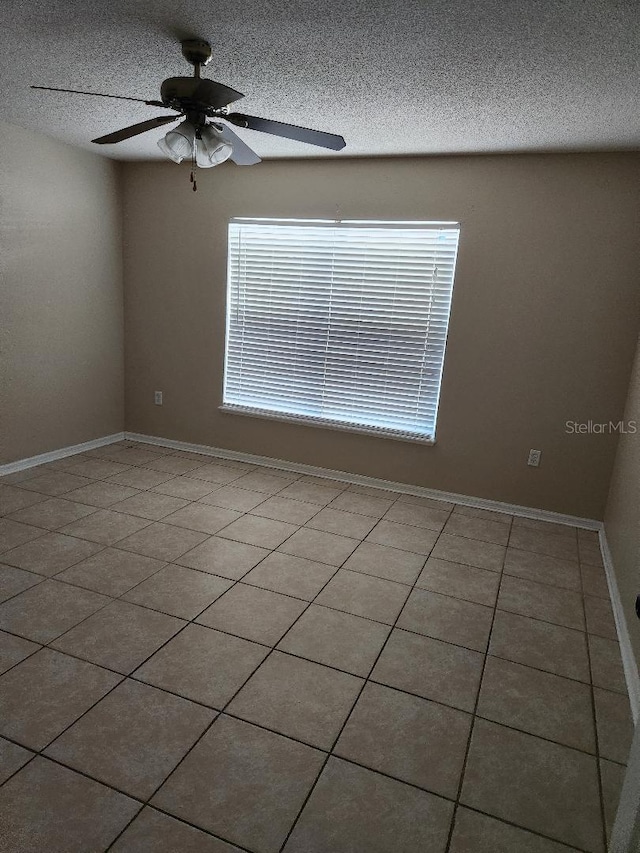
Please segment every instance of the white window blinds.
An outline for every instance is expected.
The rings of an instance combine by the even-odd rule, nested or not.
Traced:
[[[404,223],[234,219],[229,226],[227,327],[223,410],[331,426],[424,441],[434,438],[459,233],[456,223]]]

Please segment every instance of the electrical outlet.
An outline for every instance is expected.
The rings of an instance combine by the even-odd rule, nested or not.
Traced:
[[[531,449],[529,453],[527,464],[534,467],[538,467],[540,463],[542,450]]]
[[[159,406],[163,405],[163,392],[161,391],[155,391],[154,394],[154,401],[155,405],[159,405]]]

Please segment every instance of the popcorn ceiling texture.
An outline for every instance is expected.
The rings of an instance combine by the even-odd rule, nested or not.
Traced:
[[[262,157],[359,156],[480,152],[639,149],[640,143],[640,13],[634,0],[378,0],[122,0],[2,0],[0,7],[0,118],[92,150],[91,138],[164,112],[141,104],[30,90],[31,83],[157,99],[162,79],[192,72],[180,54],[180,37],[201,36],[211,41],[214,55],[205,75],[246,93],[237,110],[342,134],[348,145],[340,154],[246,130],[239,133]],[[167,130],[158,130],[115,146],[101,146],[100,154],[128,160],[161,158],[155,142]]]

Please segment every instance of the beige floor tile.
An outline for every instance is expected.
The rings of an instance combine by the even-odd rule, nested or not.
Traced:
[[[37,538],[45,534],[45,530],[40,528],[3,518],[0,521],[0,554],[5,553],[22,544]]]
[[[468,711],[473,711],[480,682],[484,658],[480,653],[420,635],[394,629],[375,666],[371,678],[384,684]]]
[[[525,527],[518,527],[514,524],[509,541],[510,546],[522,550],[527,550],[563,559],[578,561],[577,539],[563,535],[559,535],[555,533],[545,533]]]
[[[389,521],[381,519],[366,538],[367,541],[378,544],[392,547],[426,556],[430,553],[439,534],[431,530]]]
[[[587,630],[590,634],[593,634],[617,641],[617,631],[610,601],[607,599],[586,595],[584,598],[584,605],[586,618]],[[2,559],[7,559],[5,554]]]
[[[247,512],[262,504],[268,499],[265,494],[238,487],[231,485],[223,486],[200,498],[200,503],[217,506],[242,512]]]
[[[139,491],[133,488],[100,481],[91,481],[90,485],[87,485],[67,493],[66,498],[81,503],[102,508],[108,508],[115,504],[140,493]]]
[[[196,460],[191,460],[174,456],[159,456],[155,455],[155,458],[143,463],[143,467],[149,468],[153,470],[179,475],[187,474],[194,471],[202,466],[202,461]]]
[[[414,589],[411,594],[398,620],[397,627],[402,628],[481,652],[486,651],[494,612],[491,608],[421,589]]]
[[[394,500],[400,496],[398,492],[395,492],[388,489],[384,489],[358,483],[348,483],[347,488],[348,492],[368,496],[380,497],[384,499],[388,498]]]
[[[210,534],[214,534],[241,517],[241,513],[236,511],[216,506],[212,506],[197,502],[190,504],[166,517],[165,523],[188,529]]]
[[[453,808],[453,804],[439,797],[333,757],[327,764],[284,849],[284,853],[341,853],[365,851],[369,853],[444,853],[446,846]]]
[[[508,525],[499,522],[477,518],[458,513],[452,513],[443,530],[447,534],[461,536],[473,539],[506,546],[509,538],[510,529]]]
[[[191,624],[159,651],[135,673],[135,678],[158,687],[171,691],[190,699],[220,709],[227,703],[264,659],[269,652],[267,647],[202,626]]]
[[[238,583],[209,607],[198,617],[197,622],[211,628],[217,629],[252,641],[270,646],[274,646],[302,613],[307,605],[303,601],[242,583]]]
[[[117,547],[157,559],[167,561],[174,561],[203,542],[208,538],[207,534],[178,527],[161,522],[155,522],[122,540],[118,543]]]
[[[104,545],[112,545],[151,524],[148,519],[111,511],[107,509],[99,509],[87,518],[80,519],[62,527],[60,532]]]
[[[236,520],[231,519],[227,526],[221,531],[219,536],[252,545],[270,548],[276,548],[292,535],[298,529],[297,525],[252,515],[245,515],[239,518],[237,513],[235,513]],[[226,512],[233,512],[229,510],[219,510]]]
[[[450,515],[449,510],[435,509],[396,501],[384,516],[385,520],[429,529],[439,533],[443,528]]]
[[[425,561],[424,556],[399,549],[367,542],[362,542],[344,564],[344,568],[354,571],[410,585],[415,582]]]
[[[595,737],[590,687],[582,683],[490,656],[487,660],[480,695],[477,713],[484,718],[591,753],[595,753]]]
[[[480,519],[502,523],[508,525],[513,521],[513,516],[503,512],[476,507],[458,504],[453,507],[453,513]]]
[[[168,565],[126,593],[122,599],[178,617],[189,620],[197,616],[232,586],[232,581],[217,576],[176,565]]]
[[[251,506],[252,514],[266,518],[291,523],[297,526],[304,524],[321,511],[319,505],[298,500],[280,497],[276,495],[261,501],[259,505]]]
[[[243,476],[234,482],[235,486],[245,489],[262,493],[266,495],[273,495],[281,492],[291,483],[297,478],[295,477],[287,478],[275,475],[262,470],[256,470],[243,475]]]
[[[483,542],[459,536],[454,536],[443,533],[439,538],[431,554],[432,557],[494,571],[501,571],[506,550],[503,546],[492,543]]]
[[[92,780],[38,756],[5,784],[0,791],[0,809],[6,817],[3,823],[3,848],[8,851],[45,851],[49,853],[82,853],[105,850],[134,816],[140,807],[137,802]],[[46,803],[48,808],[42,809],[42,803]]]
[[[622,765],[604,759],[600,759],[600,765],[602,788],[602,793],[604,809],[604,814],[607,832],[607,839],[610,840],[611,833],[619,804],[621,791],[624,779],[625,769]]]
[[[240,849],[203,832],[189,825],[146,806],[111,848],[112,853],[178,853],[238,853],[242,853]]]
[[[3,554],[1,559],[7,564],[46,576],[52,576],[102,550],[102,546],[91,542],[57,533],[48,533]]]
[[[350,512],[346,512],[329,507],[325,507],[306,523],[307,527],[327,532],[350,537],[357,539],[362,539],[369,533],[376,523],[376,519]]]
[[[430,556],[416,582],[417,587],[439,593],[492,607],[496,604],[500,581],[500,577],[498,573],[465,565],[453,563],[435,558]]]
[[[610,596],[606,575],[604,568],[582,564],[580,569],[582,577],[583,590],[585,594],[591,595],[609,600]]]
[[[576,592],[505,575],[502,579],[498,601],[498,609],[585,631],[584,616],[581,595]]]
[[[13,567],[0,564],[0,603],[39,583],[43,580],[42,576]]]
[[[324,760],[324,754],[312,748],[248,724],[221,715],[152,800],[152,804],[244,847],[264,853],[277,853],[316,778]]]
[[[334,751],[337,755],[452,799],[456,797],[462,771],[472,719],[470,714],[380,685],[368,683],[364,689],[340,736]]]
[[[363,683],[362,679],[315,663],[275,651],[259,668],[231,702],[228,708],[230,714],[326,750],[330,749],[356,700]]]
[[[454,504],[450,502],[432,498],[402,493],[391,493],[396,497],[399,502],[411,504],[418,506],[431,508],[437,510],[452,511],[454,508]]]
[[[0,733],[28,747],[38,750],[42,749],[118,683],[120,676],[96,666],[49,649],[41,649],[2,676],[0,680]]]
[[[4,673],[16,664],[24,660],[39,649],[39,645],[25,639],[0,631],[0,674]]]
[[[34,753],[0,737],[0,786],[12,775],[34,757]]]
[[[145,466],[154,461],[166,457],[170,450],[163,448],[153,449],[142,447],[130,447],[119,450],[110,457],[115,461],[125,465],[136,466]]]
[[[599,750],[601,757],[623,764],[627,763],[630,748],[633,735],[633,724],[628,697],[621,694],[595,687],[594,692],[594,697]]]
[[[603,567],[602,553],[599,544],[594,544],[587,542],[579,541],[579,557],[581,564],[591,565],[597,567]]]
[[[351,490],[347,490],[336,497],[329,505],[333,509],[346,511],[369,516],[379,520],[393,504],[395,500],[395,496],[391,498],[359,494]]]
[[[188,500],[197,500],[212,493],[218,488],[217,484],[207,482],[183,476],[179,476],[151,488],[151,491],[155,493],[164,494]]]
[[[596,758],[581,752],[479,719],[475,723],[465,772],[461,798],[462,803],[591,853],[603,853]],[[571,791],[571,807],[567,801],[567,791]]]
[[[210,462],[190,472],[190,476],[195,479],[200,479],[209,482],[221,485],[225,485],[238,479],[243,475],[243,471],[215,462]]]
[[[42,502],[46,498],[42,495],[22,488],[0,483],[0,516],[4,516],[35,504]]]
[[[222,538],[218,536],[213,536],[176,559],[181,565],[236,580],[242,577],[265,558],[270,553],[267,549]]]
[[[71,460],[65,470],[76,475],[94,479],[103,479],[130,470],[130,466],[104,459],[90,458],[80,459],[75,462]]]
[[[109,596],[118,597],[165,566],[163,561],[115,548],[105,548],[94,555],[62,572],[57,576],[58,580],[98,592]]]
[[[505,560],[504,569],[505,574],[568,589],[579,592],[581,591],[581,583],[579,567],[576,562],[508,547]]]
[[[111,506],[112,511],[121,512],[151,520],[159,520],[189,505],[187,500],[153,492],[146,491],[137,493]]]
[[[569,539],[574,543],[577,539],[577,529],[571,526],[558,523],[523,517],[515,515],[513,523],[514,529],[526,529],[544,534],[549,534],[563,536]]]
[[[618,642],[590,634],[588,638],[593,684],[599,687],[623,693],[627,692],[626,684],[620,650]]]
[[[558,675],[589,683],[590,677],[585,634],[581,632],[514,614],[497,611],[490,643],[489,654],[536,668]]]
[[[359,540],[330,533],[304,528],[300,528],[279,547],[279,551],[295,556],[336,566],[340,566],[359,544]]]
[[[128,680],[123,682],[59,737],[46,750],[46,755],[132,796],[145,800],[151,796],[213,720],[216,712],[181,698],[141,683]]]
[[[456,814],[455,824],[449,853],[573,853],[574,849],[482,814],[477,813],[463,807],[459,807]]]
[[[165,472],[158,472],[143,468],[130,468],[107,478],[108,482],[143,490],[150,489],[171,480],[175,475]]]
[[[247,574],[243,578],[243,582],[262,588],[289,595],[309,601],[313,599],[323,587],[337,571],[337,567],[324,564],[278,552],[272,552]]]
[[[50,498],[31,506],[26,507],[12,514],[11,519],[26,524],[47,529],[54,530],[90,515],[96,512],[96,508],[60,498]]]
[[[87,478],[78,476],[62,471],[58,471],[50,470],[50,471],[29,479],[23,482],[20,487],[32,491],[51,496],[58,496],[87,485],[94,482]]]
[[[302,481],[298,481],[287,486],[283,491],[279,493],[281,497],[294,499],[306,502],[314,503],[321,506],[326,506],[343,492],[343,487],[333,488],[326,486]]]
[[[0,605],[0,628],[40,643],[48,643],[109,603],[109,598],[91,591],[85,590],[52,580],[46,580],[41,583],[28,589]]]
[[[313,661],[340,669],[356,675],[366,677],[369,673],[390,631],[389,626],[343,612],[312,604],[287,633],[278,645],[278,649]]]
[[[53,642],[52,647],[124,674],[128,674],[175,634],[186,623],[182,620],[119,600],[113,602]]]
[[[410,592],[410,587],[379,578],[341,569],[315,599],[316,603],[388,624],[393,624],[401,610]]]

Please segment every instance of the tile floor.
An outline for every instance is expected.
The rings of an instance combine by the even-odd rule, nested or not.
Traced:
[[[616,633],[596,533],[153,446],[122,442],[0,479],[0,602],[0,850],[4,853],[238,853],[564,853],[604,853],[632,734]]]

